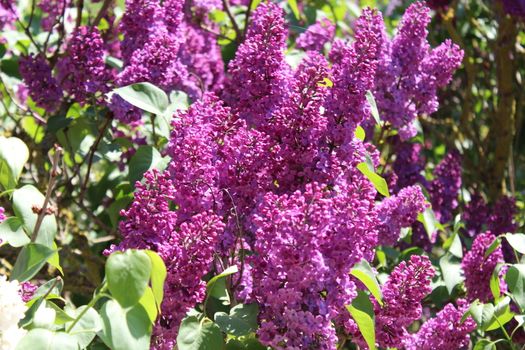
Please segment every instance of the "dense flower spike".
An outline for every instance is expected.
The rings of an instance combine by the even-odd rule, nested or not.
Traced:
[[[468,300],[471,301],[478,299],[482,302],[488,302],[493,298],[490,286],[490,279],[497,264],[504,262],[502,250],[499,245],[488,257],[485,257],[487,250],[495,240],[495,236],[489,232],[476,236],[471,249],[464,257],[462,261],[462,266],[465,276],[465,284],[467,291]],[[500,275],[500,289],[502,293],[506,291],[506,283]]]
[[[66,56],[60,60],[57,66],[58,73],[57,78],[60,85],[81,104],[87,102],[88,98],[92,97],[97,93],[104,93],[108,90],[106,85],[108,77],[104,61],[104,44],[98,29],[85,26],[76,29],[67,45]]]
[[[497,236],[501,234],[510,233],[515,233],[518,227],[516,222],[514,222],[514,218],[518,211],[515,198],[503,196],[493,205],[490,216],[488,217],[487,224],[487,229]]]
[[[228,70],[229,76],[226,84],[224,97],[226,102],[232,105],[235,112],[247,120],[248,125],[261,126],[270,119],[274,111],[279,107],[286,97],[290,69],[284,60],[284,51],[286,47],[286,40],[287,32],[284,25],[283,11],[275,4],[270,2],[261,4],[253,13],[251,23],[245,40],[237,50],[235,59],[230,62]]]
[[[333,39],[335,32],[335,27],[331,21],[325,18],[318,21],[314,24],[309,27],[304,33],[300,34],[297,39],[296,44],[297,48],[307,51],[311,50],[316,51],[323,51],[325,44]]]
[[[32,299],[38,287],[32,283],[28,281],[27,281],[20,284],[20,288],[19,293],[22,300],[25,303]]]
[[[409,227],[416,219],[418,214],[424,211],[427,206],[425,197],[418,186],[411,186],[403,189],[396,195],[385,199],[376,207],[376,211],[381,224],[379,227],[379,244],[386,245],[394,245],[399,238],[401,228]]]
[[[49,112],[55,111],[59,105],[63,94],[62,90],[58,85],[57,80],[53,77],[51,68],[45,58],[40,55],[35,56],[21,57],[19,65],[20,73],[23,78],[32,99],[35,101],[36,105],[44,109]]]
[[[383,46],[382,57],[378,69],[374,93],[383,120],[388,121],[397,129],[402,140],[406,140],[415,135],[416,131],[413,122],[419,114],[430,114],[436,111],[438,106],[436,94],[438,88],[442,87],[448,83],[454,70],[460,65],[463,58],[463,53],[458,46],[447,41],[436,48],[431,50],[426,38],[428,33],[426,28],[430,21],[429,10],[422,1],[418,1],[410,6],[405,13],[395,37]]]
[[[165,297],[162,306],[164,312],[155,328],[156,340],[155,349],[164,350],[169,350],[173,349],[181,320],[192,307],[204,301],[206,285],[202,278],[209,270],[212,262],[218,237],[222,234],[224,225],[218,216],[210,212],[204,212],[192,217],[189,221],[182,223],[174,233],[169,241],[164,242],[171,250],[168,257],[164,257],[168,270],[168,275],[166,280]]]
[[[333,61],[331,72],[333,84],[330,95],[325,104],[326,111],[328,118],[328,125],[330,142],[337,146],[350,143],[354,136],[356,126],[369,115],[369,109],[365,95],[367,91],[373,88],[374,79],[383,37],[384,26],[381,13],[366,8],[355,24],[355,40],[352,44],[343,46],[339,44],[332,49],[331,57]]]
[[[405,187],[417,184],[421,184],[426,186],[426,181],[422,173],[425,167],[425,160],[422,155],[422,145],[417,143],[399,142],[392,142],[396,153],[396,158],[393,163],[393,169],[396,176],[396,181],[394,189],[396,192]]]
[[[431,292],[430,282],[435,272],[429,259],[424,256],[412,256],[408,262],[402,262],[393,270],[388,279],[382,288],[384,306],[380,306],[375,299],[371,298],[375,305],[376,325],[377,341],[381,347],[402,347],[402,343],[407,334],[406,328],[413,322],[421,317],[422,310],[421,303],[424,297]]]
[[[407,338],[404,342],[406,350],[438,350],[461,349],[467,348],[470,339],[469,334],[475,330],[477,325],[473,319],[469,317],[462,321],[463,316],[470,306],[465,300],[461,299],[457,301],[457,307],[450,303],[437,313],[436,317],[429,320],[423,324],[417,333]]]
[[[434,171],[434,179],[429,185],[428,189],[430,196],[433,210],[436,212],[437,219],[444,223],[450,221],[452,218],[453,211],[458,205],[457,201],[461,184],[461,155],[456,151],[452,151],[439,163]]]

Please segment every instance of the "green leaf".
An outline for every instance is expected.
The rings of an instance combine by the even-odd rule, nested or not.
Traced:
[[[38,189],[31,185],[27,185],[13,192],[13,208],[16,215],[22,221],[27,233],[31,234],[33,233],[38,216],[33,210],[37,208],[41,210],[45,198]],[[57,231],[57,223],[54,215],[46,215],[43,220],[36,238],[35,242],[50,248],[53,246],[54,238]]]
[[[102,320],[100,316],[97,311],[90,307],[70,331],[69,334],[75,337],[79,345],[82,349],[86,348],[93,340],[98,332],[102,330]],[[80,313],[84,311],[87,306],[82,306],[74,311],[74,316],[77,317]],[[72,322],[65,323],[65,328],[68,329]]]
[[[356,323],[358,327],[370,350],[376,350],[375,339],[375,326],[373,306],[369,299],[368,295],[362,291],[359,291],[357,297],[353,301],[351,305],[346,306],[352,317]]]
[[[461,261],[450,253],[446,253],[440,260],[439,263],[445,285],[449,294],[451,295],[454,288],[464,280],[462,273],[461,265]]]
[[[22,248],[17,258],[11,274],[11,279],[17,280],[20,282],[24,282],[30,279],[37,274],[47,261],[55,252],[55,251],[43,245],[35,243],[30,243]]]
[[[207,290],[209,295],[212,291],[216,283],[219,279],[224,278],[230,275],[234,274],[238,272],[238,269],[236,265],[234,265],[225,269],[224,271],[210,279],[207,284]]]
[[[488,258],[500,245],[501,243],[501,239],[500,237],[496,237],[489,247],[487,249],[484,255],[484,258]]]
[[[130,249],[123,252],[116,252],[110,255],[106,263],[105,270],[109,289],[113,297],[124,307],[128,307],[137,304],[145,292],[150,278],[152,267],[151,261],[148,255],[143,251]]]
[[[525,234],[521,233],[517,233],[513,234],[512,233],[508,233],[504,236],[513,249],[522,254],[525,254]]]
[[[63,350],[78,350],[79,346],[76,338],[69,334],[62,332],[53,332],[49,330],[40,328],[36,328],[31,330],[20,340],[15,349],[18,350],[54,350],[58,349]]]
[[[167,271],[164,262],[157,253],[146,249],[145,253],[149,256],[151,263],[152,268],[151,273],[151,287],[155,300],[158,309],[160,312],[160,307],[163,300],[164,287],[164,283],[167,275]]]
[[[247,335],[257,329],[257,325],[258,305],[254,303],[246,305],[242,304],[237,305],[231,309],[229,315],[223,312],[217,312],[214,316],[215,322],[224,333],[231,334],[237,337]]]
[[[484,304],[476,300],[471,305],[463,317],[462,321],[470,315],[479,326],[484,329],[490,325],[494,315],[495,308],[493,304]]]
[[[484,331],[491,331],[499,328],[507,323],[512,320],[515,314],[510,310],[510,298],[505,296],[496,306],[494,312],[494,317],[484,329]]]
[[[422,223],[423,224],[428,237],[432,240],[434,233],[438,230],[443,230],[442,226],[436,218],[434,211],[430,208],[426,208],[423,213],[418,214],[418,221]]]
[[[451,236],[444,242],[443,247],[445,249],[453,255],[459,258],[463,258],[463,252],[461,240],[457,231],[455,232],[454,232],[452,236]]]
[[[113,300],[109,300],[101,307],[100,314],[102,321],[102,329],[98,334],[104,343],[113,350],[148,350],[150,347],[150,342],[152,327],[150,319],[147,312],[141,304],[137,304],[130,308],[122,308],[120,304]]]
[[[242,337],[235,339],[230,339],[226,345],[225,350],[270,350],[270,348],[263,345],[253,336],[248,337],[244,336],[246,337]]]
[[[114,92],[126,101],[135,106],[145,111],[159,115],[165,111],[169,104],[169,99],[165,92],[161,89],[149,83],[138,83],[115,89]]]
[[[140,146],[135,154],[131,158],[129,164],[129,181],[134,184],[137,181],[141,180],[145,172],[152,169],[159,169],[163,162],[163,158],[160,153],[157,149],[151,146]]]
[[[362,162],[357,165],[357,169],[372,183],[377,191],[385,197],[390,197],[387,183],[384,178],[379,175],[370,169],[366,163],[367,162]]]
[[[223,336],[219,327],[209,319],[205,318],[200,322],[196,316],[189,316],[182,321],[177,338],[177,345],[179,350],[202,350],[221,349],[224,345]]]
[[[355,131],[355,137],[362,141],[364,141],[366,136],[365,130],[359,125],[358,125]]]
[[[496,350],[496,347],[494,343],[486,339],[481,339],[483,340],[478,341],[474,347],[473,350]]]
[[[294,15],[297,20],[301,19],[300,18],[300,14],[297,2],[297,0],[288,0],[288,4]]]
[[[490,282],[489,287],[490,285],[490,289],[495,301],[496,301],[500,298],[501,294],[500,286],[499,271],[501,266],[496,266],[491,275]]]
[[[367,288],[375,298],[381,306],[383,305],[381,289],[374,272],[371,267],[367,261],[363,259],[357,264],[356,264],[349,273],[361,281]]]
[[[3,221],[0,225],[0,239],[1,241],[0,245],[7,243],[13,247],[20,247],[26,245],[31,241],[24,231],[23,226],[23,222],[17,217],[10,217]]]
[[[371,91],[367,91],[366,93],[366,97],[367,101],[369,104],[371,109],[371,113],[373,117],[377,124],[381,124],[381,122],[377,106],[375,99],[372,92]]]
[[[0,135],[0,185],[6,190],[15,188],[17,184],[25,164],[29,158],[29,151],[25,143],[21,140],[15,137],[6,138]]]
[[[508,286],[509,291],[512,293],[512,297],[521,310],[524,311],[525,309],[525,264],[515,264],[510,266],[505,276],[505,280]]]
[[[159,310],[158,310],[153,292],[151,288],[147,287],[145,292],[139,301],[139,304],[143,306],[147,313],[150,320],[153,325],[158,315]]]

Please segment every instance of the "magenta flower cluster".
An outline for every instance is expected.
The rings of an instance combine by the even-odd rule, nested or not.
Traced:
[[[172,132],[166,153],[171,159],[165,172],[147,172],[144,184],[138,184],[135,200],[124,216],[121,226],[123,240],[118,248],[145,247],[158,251],[168,264],[168,280],[162,318],[156,326],[154,346],[159,349],[171,348],[175,341],[180,321],[188,310],[204,300],[201,277],[211,272],[221,272],[213,256],[221,257],[240,267],[234,294],[243,302],[258,302],[260,308],[258,338],[265,344],[277,349],[298,348],[334,349],[337,342],[336,326],[355,332],[355,325],[345,308],[357,294],[358,288],[347,272],[361,259],[372,261],[378,243],[393,244],[398,239],[401,228],[410,226],[427,205],[420,188],[416,186],[403,189],[395,196],[381,200],[372,184],[355,166],[369,158],[377,167],[378,154],[374,147],[355,138],[355,128],[370,115],[366,92],[373,89],[383,41],[383,22],[379,12],[366,9],[354,25],[355,39],[352,43],[335,42],[327,60],[318,50],[309,49],[303,60],[295,70],[287,64],[284,56],[287,34],[282,10],[273,3],[262,3],[255,10],[245,39],[230,63],[224,89],[213,93],[206,93],[186,111],[176,112],[172,122]],[[402,306],[416,300],[419,304],[427,291],[432,272],[427,258],[414,258],[406,267],[403,263],[385,289],[389,306],[381,310],[383,322],[400,333],[421,314],[417,305],[403,325],[393,326],[394,314],[400,315]],[[169,69],[162,68],[162,61],[174,65],[174,59],[156,60],[159,71],[156,82],[168,81]],[[130,55],[129,64],[118,79],[126,78],[140,47]],[[239,260],[239,249],[251,250],[252,254]],[[166,44],[153,52],[157,55],[170,45]],[[410,287],[409,279],[417,279],[419,284]],[[144,46],[153,45],[156,40],[149,40]],[[154,19],[158,9],[152,9],[151,15]],[[187,245],[190,240],[198,249]],[[326,86],[327,78],[334,86]]]
[[[487,302],[493,298],[490,286],[490,279],[498,264],[504,263],[502,248],[499,245],[490,255],[486,256],[487,251],[496,238],[493,234],[487,232],[477,236],[474,241],[470,250],[464,257],[462,261],[462,267],[465,277],[465,284],[467,291],[467,297],[470,302],[478,298],[482,302]],[[503,293],[508,290],[500,269],[500,291]]]
[[[422,2],[416,2],[407,9],[402,19],[395,37],[389,40],[383,32],[384,44],[380,53],[381,57],[376,78],[374,92],[382,119],[390,123],[399,133],[401,139],[407,140],[417,133],[413,122],[420,114],[433,114],[438,109],[437,89],[446,85],[451,80],[452,74],[461,64],[463,57],[463,51],[449,40],[432,49],[427,41],[427,27],[430,21],[429,8]]]

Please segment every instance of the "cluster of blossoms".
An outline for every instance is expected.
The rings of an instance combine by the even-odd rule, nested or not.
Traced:
[[[414,122],[418,115],[434,113],[438,109],[437,89],[446,85],[451,79],[452,74],[461,64],[463,57],[463,51],[449,40],[448,40],[432,50],[426,39],[428,33],[427,28],[430,21],[429,9],[421,2],[416,2],[407,9],[401,21],[397,34],[389,41],[383,33],[384,43],[382,47],[374,89],[374,93],[382,119],[390,123],[394,128],[398,129],[401,139],[406,140],[415,135]]]
[[[5,213],[5,209],[2,207],[0,207],[0,222],[4,221],[6,218]]]
[[[120,229],[124,240],[114,249],[148,248],[159,252],[169,269],[162,317],[155,327],[153,345],[157,349],[171,349],[175,343],[180,322],[188,310],[204,301],[205,291],[202,276],[222,271],[220,266],[238,264],[240,273],[234,279],[234,294],[238,302],[258,302],[260,326],[258,337],[262,343],[276,349],[297,348],[335,349],[339,328],[357,337],[357,327],[344,307],[355,298],[359,287],[347,272],[361,259],[372,261],[377,244],[395,244],[402,229],[411,225],[427,205],[419,186],[401,188],[392,197],[382,198],[368,179],[356,167],[367,159],[379,166],[379,153],[374,147],[354,137],[356,128],[371,116],[365,93],[375,90],[387,48],[392,45],[386,37],[382,17],[378,12],[366,8],[354,24],[355,40],[350,43],[339,40],[334,41],[327,59],[322,53],[326,42],[331,40],[333,26],[323,20],[301,35],[299,46],[308,52],[295,70],[285,60],[287,34],[283,11],[274,3],[261,3],[253,13],[246,36],[228,67],[223,87],[205,93],[186,111],[177,111],[172,121],[172,131],[166,153],[171,159],[165,171],[148,171],[142,184],[138,184],[134,202],[124,214]],[[167,89],[186,89],[176,83],[184,72],[168,47],[181,44],[169,34],[158,47],[150,33],[180,27],[180,9],[169,13],[166,1],[161,8],[155,1],[139,7],[130,2],[122,24],[126,28],[123,49],[125,68],[117,78],[132,82],[142,79],[153,82]],[[384,287],[385,306],[376,305],[383,344],[400,344],[407,335],[406,327],[421,316],[421,301],[429,291],[430,280],[434,273],[427,258],[414,256],[409,262],[400,264]],[[443,68],[433,59],[457,53],[452,45],[430,51],[425,45],[425,62],[417,79],[435,79],[445,83],[450,77],[453,68],[445,60]],[[154,75],[141,78],[141,68],[155,63]],[[423,5],[417,2],[409,11],[409,18],[415,17],[414,10],[423,11]],[[419,101],[434,100],[437,84],[433,84],[433,96],[418,95]],[[241,259],[240,250],[253,252]],[[327,78],[334,84],[330,87],[322,82]],[[412,57],[396,58],[401,62]],[[393,322],[403,316],[401,324]],[[441,192],[436,182],[436,194]],[[426,41],[424,36],[415,41]]]
[[[498,264],[504,263],[502,248],[499,246],[489,255],[485,257],[487,251],[496,238],[493,234],[487,232],[477,236],[474,241],[470,251],[464,257],[462,261],[462,266],[465,277],[465,284],[467,291],[468,300],[471,301],[478,299],[484,303],[492,299],[492,293],[490,287],[490,279]],[[500,278],[500,290],[503,294],[507,289],[503,276],[505,271],[502,268],[499,272]]]
[[[380,306],[376,300],[371,298],[374,303],[375,308],[377,341],[380,346],[384,348],[401,348],[406,338],[410,337],[406,328],[421,317],[422,311],[421,301],[432,291],[430,284],[435,272],[429,259],[424,256],[412,256],[408,262],[402,262],[393,270],[385,284],[382,287],[383,301],[384,305]]]
[[[405,338],[404,343],[405,350],[438,350],[463,349],[468,347],[470,338],[469,333],[473,332],[477,326],[475,321],[470,317],[462,321],[464,315],[470,306],[465,300],[461,299],[457,301],[457,307],[450,303],[448,304],[433,318],[424,323],[416,334]]]
[[[16,281],[7,281],[5,276],[0,276],[0,350],[11,350],[15,348],[18,341],[22,338],[26,331],[18,327],[18,323],[24,316],[27,308],[20,294],[20,284]]]

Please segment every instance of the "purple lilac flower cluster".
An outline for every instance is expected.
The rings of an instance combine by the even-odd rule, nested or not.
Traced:
[[[503,1],[503,5],[506,12],[511,15],[520,18],[525,18],[525,1],[523,0],[501,0]]]
[[[165,171],[149,171],[142,183],[138,183],[134,201],[123,214],[121,245],[112,249],[145,248],[156,250],[166,262],[168,274],[163,313],[155,327],[153,345],[154,349],[171,349],[175,345],[179,324],[188,310],[203,301],[205,290],[201,277],[222,271],[216,260],[238,256],[240,249],[252,251],[248,258],[227,260],[239,266],[238,287],[233,293],[242,302],[257,302],[260,308],[258,337],[262,343],[277,349],[335,349],[339,330],[357,336],[357,327],[344,307],[352,302],[359,288],[348,273],[358,261],[374,259],[374,249],[380,242],[391,244],[397,240],[401,228],[409,226],[427,205],[419,187],[400,188],[395,197],[382,198],[371,183],[355,166],[368,159],[378,167],[379,151],[354,137],[356,127],[367,119],[370,113],[365,93],[373,89],[385,40],[383,19],[377,11],[366,9],[354,24],[355,40],[350,43],[335,41],[327,58],[316,50],[309,50],[297,68],[293,69],[285,60],[287,32],[283,10],[274,3],[261,3],[253,13],[246,36],[229,65],[223,89],[205,93],[185,111],[177,111],[172,121],[172,133],[165,153],[171,159]],[[168,49],[184,46],[177,37],[149,38],[148,33],[174,26],[181,30],[183,17],[165,11],[166,3],[149,2],[139,6],[130,1],[123,25],[128,37],[124,52],[126,66],[117,79],[148,80],[171,90],[182,71],[173,65],[188,61]],[[421,301],[428,293],[433,270],[427,257],[414,257],[399,265],[383,288],[385,306],[376,305],[381,344],[400,345],[408,326],[421,315]],[[156,64],[153,68],[141,74],[141,65]],[[192,63],[195,72],[205,66]],[[326,78],[333,82],[333,87],[323,84]],[[157,48],[147,48],[163,39]],[[212,73],[207,81],[216,81]],[[149,22],[133,20],[151,18]]]
[[[44,108],[46,111],[51,112],[55,111],[58,107],[61,101],[63,95],[63,91],[59,86],[57,80],[53,77],[51,68],[45,58],[40,55],[32,56],[21,57],[19,65],[20,73],[23,78],[28,90],[30,96],[38,107]]]
[[[335,27],[333,23],[328,19],[324,18],[324,19],[319,20],[314,24],[308,27],[306,31],[298,36],[296,43],[297,48],[307,51],[317,51],[322,52],[326,43],[331,41],[335,34]]]
[[[496,238],[492,233],[488,232],[477,236],[474,241],[470,250],[464,257],[462,261],[462,266],[465,276],[465,284],[467,291],[467,297],[470,302],[478,298],[482,302],[487,302],[493,298],[490,286],[490,279],[497,265],[504,262],[502,249],[499,245],[488,257],[485,257],[486,252]],[[503,294],[507,289],[506,284],[500,272],[500,290]]]
[[[462,319],[465,313],[469,309],[469,304],[464,299],[460,299],[456,302],[457,307],[450,303],[445,306],[435,317],[425,322],[421,327],[417,333],[405,339],[404,344],[406,350],[438,350],[461,349],[467,348],[470,338],[469,333],[473,332],[477,326],[475,322],[471,317],[467,317],[463,322]]]
[[[5,213],[5,209],[2,207],[0,207],[0,222],[4,221],[6,218]]]
[[[427,27],[430,21],[429,8],[422,2],[418,1],[411,5],[404,14],[395,37],[389,40],[383,30],[383,39],[385,43],[382,48],[374,89],[374,93],[382,119],[388,122],[399,131],[401,139],[406,140],[414,136],[416,132],[413,122],[420,114],[432,114],[438,109],[437,89],[446,85],[451,80],[452,74],[462,62],[463,54],[459,47],[448,40],[432,50],[427,40]]]
[[[421,305],[423,298],[427,296],[432,290],[430,284],[435,272],[429,259],[425,256],[412,256],[408,262],[403,261],[393,270],[387,281],[382,287],[383,301],[384,305],[382,307],[375,299],[371,298],[375,306],[377,343],[382,347],[387,348],[401,348],[405,339],[410,336],[406,328],[421,317],[422,309]]]

